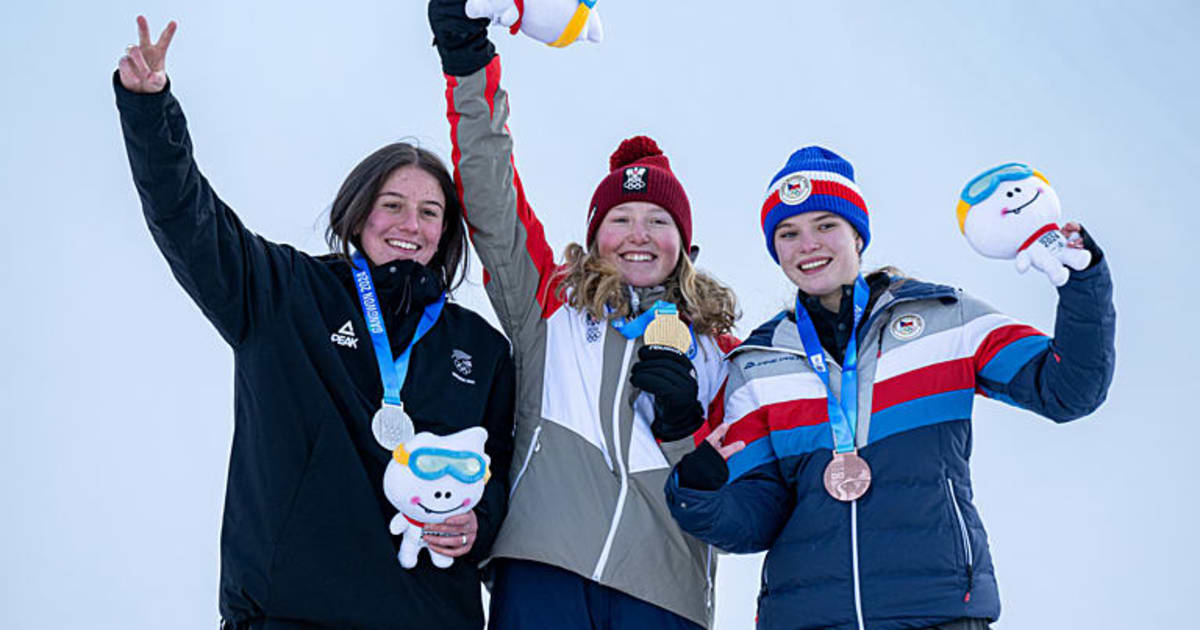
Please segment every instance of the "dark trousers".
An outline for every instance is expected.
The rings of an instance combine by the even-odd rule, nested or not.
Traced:
[[[491,595],[488,628],[492,630],[614,630],[650,628],[656,630],[704,630],[701,626],[685,618],[616,590],[599,584],[568,571],[537,562],[518,560],[496,560],[496,573]]]

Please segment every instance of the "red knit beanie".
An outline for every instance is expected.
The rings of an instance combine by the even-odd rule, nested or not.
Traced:
[[[647,201],[663,207],[673,218],[681,236],[683,253],[691,249],[692,224],[689,201],[683,188],[672,172],[669,161],[653,139],[645,136],[636,136],[623,141],[610,158],[610,173],[600,182],[591,200],[588,218],[587,241],[589,245],[593,242],[597,229],[610,209],[615,206],[628,201]]]

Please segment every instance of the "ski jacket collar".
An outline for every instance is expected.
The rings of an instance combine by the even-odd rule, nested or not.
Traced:
[[[784,310],[754,330],[741,345],[727,353],[727,358],[748,350],[772,350],[804,355],[804,350],[794,323],[795,315],[792,311]],[[864,330],[869,330],[877,315],[900,303],[920,300],[935,299],[951,302],[957,301],[957,290],[952,287],[912,279],[892,276],[890,285],[879,297],[865,319]]]
[[[385,312],[394,316],[404,316],[412,312],[421,310],[441,296],[445,290],[438,276],[431,268],[411,260],[400,260],[377,266],[368,261],[372,280]],[[342,280],[352,287],[354,283],[352,265],[343,262],[334,267]]]

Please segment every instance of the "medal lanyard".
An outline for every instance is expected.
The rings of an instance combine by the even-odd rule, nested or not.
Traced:
[[[364,316],[374,349],[384,387],[384,403],[402,407],[400,392],[407,375],[412,349],[417,343],[436,323],[443,309],[446,299],[445,292],[434,302],[425,307],[412,340],[399,357],[393,361],[392,353],[378,299],[368,267],[362,255],[357,252],[354,256],[354,278]]]
[[[869,300],[869,288],[860,274],[855,280],[853,294],[853,324],[845,353],[841,378],[840,403],[831,390],[828,372],[824,357],[824,351],[812,320],[798,297],[796,303],[796,325],[810,365],[824,383],[827,391],[827,408],[837,454],[855,450],[855,431],[858,417],[857,374],[858,352],[856,340],[858,327]]]
[[[611,320],[612,327],[626,338],[631,340],[636,339],[644,334],[646,328],[659,313],[668,314],[678,314],[678,310],[675,304],[657,299],[652,306],[636,318],[629,320],[622,318],[618,318]],[[697,352],[697,346],[693,329],[690,323],[688,327],[692,338],[692,342],[687,355],[689,359],[694,358]]]

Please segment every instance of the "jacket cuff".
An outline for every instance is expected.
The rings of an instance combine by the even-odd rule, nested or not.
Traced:
[[[130,91],[123,86],[119,77],[119,70],[114,70],[112,80],[117,104],[119,109],[127,111],[142,111],[161,110],[167,100],[171,98],[171,82],[169,78],[162,91],[155,93],[142,93]]]
[[[1102,254],[1097,247],[1097,252],[1093,253],[1093,259],[1087,268],[1081,270],[1069,269],[1069,281],[1058,289],[1060,297],[1065,290],[1069,290],[1073,285],[1077,286],[1081,283],[1091,283],[1102,277],[1108,277],[1110,273],[1107,263]]]
[[[437,44],[438,52],[442,62],[443,73],[452,76],[468,76],[487,66],[496,55],[494,45],[484,36],[480,41],[474,42],[466,48],[448,49]]]

